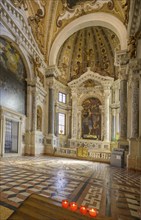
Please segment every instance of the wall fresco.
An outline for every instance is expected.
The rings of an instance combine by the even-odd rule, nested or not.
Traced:
[[[2,106],[10,109],[23,114],[26,114],[26,91],[25,72],[25,68],[21,58],[16,49],[7,41],[1,38],[0,39],[0,106]]]

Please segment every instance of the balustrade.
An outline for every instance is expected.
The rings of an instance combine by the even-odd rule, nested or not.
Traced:
[[[27,21],[21,11],[15,8],[13,4],[8,0],[7,1],[3,0],[0,2],[0,6],[2,10],[0,12],[1,17],[4,22],[5,23],[9,26],[8,27],[13,33],[17,37],[19,37],[19,39],[26,48],[30,54],[35,56],[42,57],[42,56],[37,45],[35,40],[33,36]],[[45,62],[44,65],[45,66],[46,66]]]

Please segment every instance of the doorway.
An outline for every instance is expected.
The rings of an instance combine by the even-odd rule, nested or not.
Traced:
[[[8,119],[6,119],[5,130],[5,145],[4,152],[7,153],[18,153],[18,142],[19,126],[19,122]]]

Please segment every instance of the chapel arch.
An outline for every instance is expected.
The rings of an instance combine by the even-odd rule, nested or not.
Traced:
[[[121,50],[123,50],[127,49],[127,39],[126,41],[127,32],[126,28],[122,22],[117,18],[114,16],[113,15],[102,12],[95,12],[97,13],[93,13],[85,15],[84,15],[74,20],[64,27],[59,33],[55,39],[52,45],[50,52],[49,61],[49,65],[55,65],[57,60],[57,57],[59,50],[62,46],[66,39],[67,39],[74,33],[83,28],[93,26],[100,26],[105,27],[109,29],[115,33],[119,39],[121,48]],[[124,35],[124,39],[123,37]]]

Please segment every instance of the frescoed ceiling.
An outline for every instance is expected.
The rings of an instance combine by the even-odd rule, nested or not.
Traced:
[[[91,67],[91,70],[99,72],[103,75],[112,77],[116,79],[117,77],[115,73],[114,66],[114,55],[115,49],[119,50],[120,48],[119,41],[117,37],[113,32],[106,28],[98,26],[99,27],[89,27],[76,32],[70,37],[66,41],[63,45],[58,56],[58,67],[62,73],[60,77],[60,81],[67,83],[67,82],[77,78],[82,74],[87,71],[87,67]]]
[[[49,53],[53,42],[55,38],[62,29],[69,23],[79,17],[91,13],[99,12],[104,12],[109,13],[115,16],[120,19],[123,23],[127,23],[127,15],[126,17],[128,6],[129,0],[103,0],[105,1],[97,0],[29,0],[10,0],[14,5],[20,8],[24,8],[27,17],[35,38],[38,44],[40,49],[44,55],[47,63],[48,63]]]
[[[24,8],[30,26],[36,41],[41,51],[44,56],[47,65],[49,65],[49,56],[52,44],[57,36],[66,25],[78,18],[89,13],[102,12],[108,13],[115,16],[117,18],[124,24],[126,25],[128,20],[128,16],[129,4],[130,0],[83,0],[31,0],[33,1],[25,0],[22,1],[18,0],[10,0],[14,5],[19,8]],[[59,79],[62,80],[66,83],[76,77],[74,73],[74,69],[81,69],[83,74],[84,69],[90,65],[85,63],[90,55],[92,58],[92,68],[96,67],[104,70],[106,75],[116,78],[113,64],[114,50],[120,47],[118,39],[116,35],[108,29],[98,26],[96,27],[91,27],[83,29],[75,33],[68,39],[66,41],[60,51],[58,58],[57,64],[61,72],[62,71],[67,70],[67,76],[63,77],[64,72],[62,72],[62,77]]]

